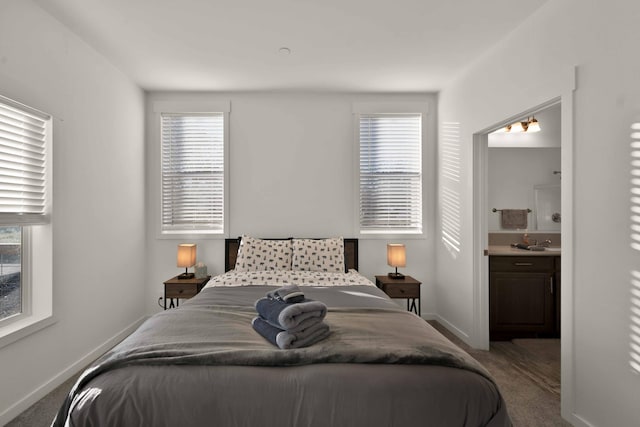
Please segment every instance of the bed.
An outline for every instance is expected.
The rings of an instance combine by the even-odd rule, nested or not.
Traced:
[[[198,295],[175,308],[153,315],[131,335],[99,359],[80,376],[61,408],[53,425],[88,426],[374,426],[511,426],[505,403],[495,383],[483,367],[417,316],[402,309],[358,272],[358,241],[354,239],[254,239],[244,235],[241,239],[226,239],[225,273],[214,277]],[[255,300],[288,284],[297,284],[307,299],[323,302],[328,308],[325,320],[331,331],[328,337],[307,347],[285,350],[279,349],[256,333],[250,323],[256,315]],[[291,259],[279,249],[293,246]]]

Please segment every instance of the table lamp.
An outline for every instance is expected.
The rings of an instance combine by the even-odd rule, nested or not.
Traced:
[[[395,273],[393,272],[388,273],[388,277],[395,279],[400,279],[404,278],[404,274],[398,273],[398,267],[406,267],[406,261],[405,244],[387,244],[387,262],[389,266],[395,267]]]
[[[196,244],[178,244],[177,261],[177,267],[185,267],[185,272],[179,275],[177,279],[190,279],[194,277],[194,273],[188,273],[188,268],[194,266],[196,262]]]

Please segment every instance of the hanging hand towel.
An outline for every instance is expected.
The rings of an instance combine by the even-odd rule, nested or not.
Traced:
[[[526,229],[528,224],[528,209],[503,209],[501,212],[501,224],[503,229]]]

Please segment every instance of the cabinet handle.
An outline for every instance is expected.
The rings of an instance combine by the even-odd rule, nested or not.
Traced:
[[[533,264],[534,263],[521,262],[517,262],[513,264],[516,266],[532,266]]]
[[[553,294],[554,292],[554,280],[552,275],[550,278],[550,293]]]

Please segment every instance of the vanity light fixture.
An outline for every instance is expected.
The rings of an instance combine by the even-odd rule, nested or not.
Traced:
[[[533,117],[529,120],[526,132],[537,132],[541,131],[541,128],[538,121],[532,116]]]
[[[537,121],[533,115],[531,118],[527,118],[525,121],[521,121],[515,122],[505,127],[503,131],[509,133],[518,133],[527,132],[532,133],[542,131],[538,121]]]
[[[512,133],[519,133],[526,132],[527,127],[527,122],[516,122],[506,127],[507,128],[507,132]]]

